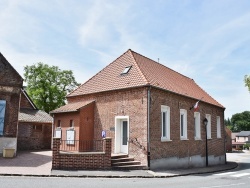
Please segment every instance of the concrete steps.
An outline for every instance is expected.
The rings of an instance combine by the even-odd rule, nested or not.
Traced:
[[[141,165],[140,161],[135,161],[134,158],[129,157],[127,154],[113,154],[111,157],[111,161],[112,169],[119,170],[138,170],[147,169],[147,167],[146,167],[142,165]]]

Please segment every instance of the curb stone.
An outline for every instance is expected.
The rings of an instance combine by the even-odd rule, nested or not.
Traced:
[[[56,177],[75,178],[168,178],[181,176],[185,176],[199,174],[205,174],[209,173],[220,172],[234,169],[238,167],[238,163],[234,162],[230,162],[230,165],[227,166],[225,165],[226,168],[221,167],[215,168],[217,167],[212,167],[206,171],[207,170],[204,168],[198,169],[199,170],[201,171],[191,172],[182,172],[173,174],[161,171],[162,172],[156,172],[149,170],[146,172],[150,175],[76,175],[58,174],[43,175],[35,174],[0,174],[0,176],[9,176],[14,177],[12,176],[29,177]],[[165,175],[159,175],[156,173],[160,173]],[[193,169],[196,170],[197,170],[197,169]]]

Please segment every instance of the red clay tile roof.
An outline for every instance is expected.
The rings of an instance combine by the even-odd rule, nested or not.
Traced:
[[[81,108],[88,105],[89,104],[93,103],[95,101],[93,100],[89,101],[83,101],[71,103],[67,104],[56,109],[50,112],[52,114],[58,113],[71,112],[76,112]]]
[[[129,49],[129,50],[119,57],[114,61],[86,82],[78,87],[77,89],[70,93],[67,97],[71,97],[76,96],[107,91],[123,89],[144,86],[148,85],[169,91],[198,100],[203,97],[202,101],[224,108],[224,107],[209,95],[201,88],[191,79],[171,69],[144,56],[137,53]],[[122,71],[128,66],[132,66],[132,67],[127,74],[121,75]]]

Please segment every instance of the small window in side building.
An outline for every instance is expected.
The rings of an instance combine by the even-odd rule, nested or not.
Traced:
[[[74,127],[74,121],[72,120],[70,120],[70,127]]]
[[[129,72],[132,67],[133,66],[127,66],[129,67],[124,67],[126,68],[122,71],[121,75],[126,74]]]
[[[61,127],[61,120],[58,120],[57,125],[57,127]]]

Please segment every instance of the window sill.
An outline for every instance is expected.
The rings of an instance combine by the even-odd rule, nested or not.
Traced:
[[[212,138],[207,138],[207,140],[212,140]]]
[[[199,140],[203,140],[200,138],[196,138],[194,139],[198,141]]]
[[[184,141],[188,140],[190,140],[186,138],[182,138],[180,139]]]
[[[161,138],[161,142],[170,142],[173,141],[167,138]]]

